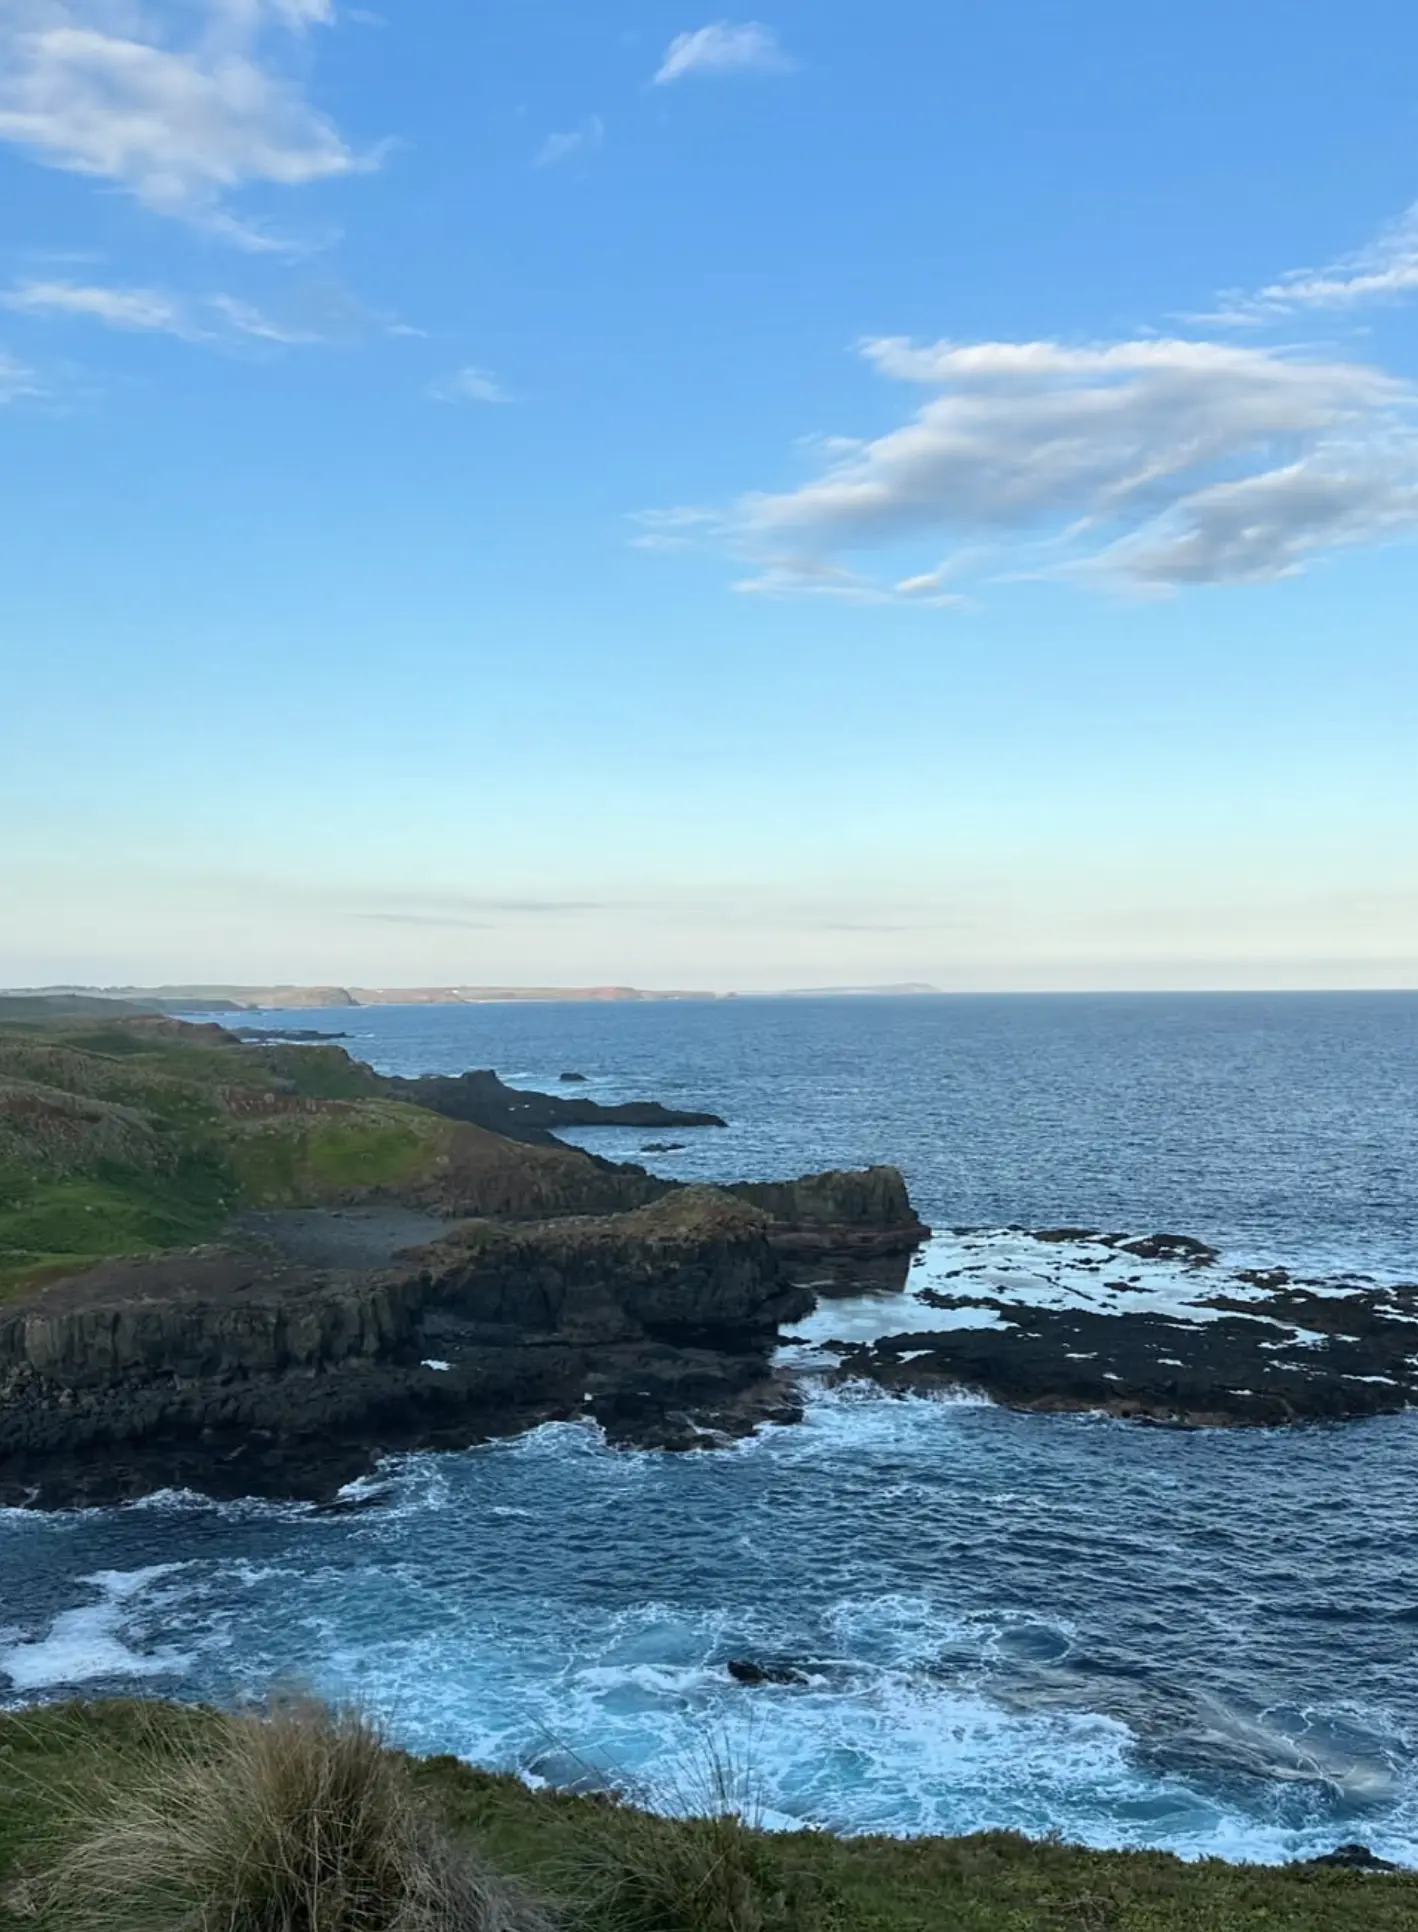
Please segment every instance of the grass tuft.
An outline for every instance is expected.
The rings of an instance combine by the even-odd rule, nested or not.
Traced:
[[[133,1774],[74,1832],[24,1898],[29,1913],[55,1932],[549,1932],[550,1920],[467,1850],[454,1845],[415,1794],[405,1761],[388,1750],[367,1718],[293,1701],[266,1715],[227,1718],[176,1737],[160,1756],[134,1760]]]
[[[592,1811],[574,1836],[564,1875],[565,1890],[579,1901],[579,1917],[587,1932],[770,1932],[837,1932],[842,1922],[834,1889],[818,1875],[787,1864],[772,1836],[758,1828],[759,1803],[754,1780],[740,1769],[728,1744],[711,1739],[673,1782],[676,1817],[658,1816],[613,1799],[614,1824]]]

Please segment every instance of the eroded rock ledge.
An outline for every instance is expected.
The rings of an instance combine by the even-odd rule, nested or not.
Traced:
[[[739,1191],[666,1186],[657,1199],[618,1214],[453,1223],[434,1240],[386,1252],[418,1222],[376,1207],[251,1216],[234,1244],[92,1268],[0,1313],[0,1502],[48,1506],[116,1500],[171,1485],[221,1496],[252,1494],[328,1497],[385,1453],[411,1447],[460,1447],[552,1418],[590,1417],[617,1442],[682,1449],[704,1446],[799,1413],[795,1392],[771,1363],[780,1327],[810,1311],[815,1297],[795,1276],[794,1257],[805,1225],[828,1252],[834,1211],[842,1213],[846,1250],[868,1233],[904,1254],[921,1235],[899,1178],[876,1170],[789,1183],[776,1203],[801,1221],[776,1217]],[[906,1217],[894,1231],[871,1218],[903,1207]],[[324,1253],[380,1265],[321,1265]]]
[[[874,1334],[822,1342],[836,1381],[868,1380],[903,1394],[960,1388],[980,1392],[1012,1407],[1042,1411],[1097,1411],[1136,1420],[1184,1426],[1268,1426],[1353,1419],[1394,1413],[1418,1403],[1418,1287],[1345,1278],[1295,1280],[1281,1267],[1228,1267],[1217,1251],[1199,1240],[1171,1234],[1134,1236],[1065,1229],[959,1232],[936,1243],[927,1269],[914,1273],[909,1291],[881,1303]]]

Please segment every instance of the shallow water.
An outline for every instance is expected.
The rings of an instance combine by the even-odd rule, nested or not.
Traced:
[[[404,1459],[353,1515],[167,1496],[126,1510],[0,1518],[0,1666],[15,1698],[123,1688],[227,1698],[293,1679],[373,1703],[405,1742],[556,1779],[630,1778],[666,1808],[692,1801],[709,1753],[732,1763],[745,1800],[769,1820],[907,1832],[1010,1825],[1082,1840],[1276,1859],[1359,1837],[1379,1852],[1418,1864],[1418,1416],[1276,1433],[1180,1432],[853,1391],[813,1396],[806,1424],[707,1457],[617,1453],[570,1424],[458,1456]],[[594,1095],[681,1097],[729,1114],[729,1133],[691,1135],[684,1155],[643,1158],[667,1171],[725,1176],[899,1157],[928,1216],[943,1224],[1061,1223],[1187,1231],[1227,1245],[1227,1257],[1402,1274],[1418,1218],[1418,999],[1358,997],[1332,1000],[923,1002],[358,1012],[309,1022],[357,1028],[351,1048],[399,1072],[491,1064],[534,1085],[576,1067]],[[736,1655],[791,1662],[806,1685],[744,1689],[723,1669]],[[1016,1236],[958,1244],[1006,1273],[1030,1260]],[[610,1134],[594,1145],[633,1151],[646,1136]]]

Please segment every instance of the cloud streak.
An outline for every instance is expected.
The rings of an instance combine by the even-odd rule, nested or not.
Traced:
[[[45,392],[35,372],[25,364],[5,351],[0,351],[0,406],[25,398],[31,398],[41,396]]]
[[[691,76],[718,76],[747,72],[772,73],[788,71],[793,66],[771,30],[759,22],[736,24],[723,21],[679,34],[670,45],[654,78],[655,86],[671,84]]]
[[[198,332],[177,301],[155,290],[138,288],[119,288],[59,281],[30,281],[0,296],[0,304],[14,311],[41,317],[67,317],[96,321],[110,327],[133,331],[165,333],[189,338]]]
[[[1229,292],[1222,300],[1222,307],[1212,319],[1227,324],[1258,324],[1301,311],[1341,312],[1418,293],[1418,205],[1414,204],[1365,248],[1323,267],[1296,269],[1253,293]]]
[[[130,288],[56,280],[30,280],[0,295],[0,306],[35,318],[92,322],[117,330],[168,335],[188,342],[229,345],[244,337],[282,346],[316,345],[335,339],[322,329],[274,318],[252,303],[222,292],[192,301],[150,288]]]
[[[230,193],[253,184],[293,187],[358,171],[372,163],[354,154],[334,125],[270,59],[270,41],[332,22],[327,0],[202,0],[192,9],[167,1],[144,11],[105,4],[105,0],[8,0],[0,27],[0,136],[45,165],[112,182],[158,213],[191,221],[253,250],[282,246],[224,206]]]
[[[901,426],[868,440],[831,439],[820,473],[793,490],[750,494],[720,518],[715,530],[758,567],[738,588],[762,594],[825,594],[860,601],[959,603],[968,578],[1029,574],[1074,575],[1114,590],[1157,594],[1190,585],[1258,583],[1296,572],[1325,551],[1418,534],[1418,393],[1366,364],[1200,340],[1131,340],[1079,347],[1049,341],[915,344],[897,337],[864,342],[863,356],[885,378],[932,392]],[[900,563],[889,575],[864,575],[852,560],[875,550]]]

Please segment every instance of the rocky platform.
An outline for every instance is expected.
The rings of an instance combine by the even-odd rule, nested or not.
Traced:
[[[331,1043],[239,1039],[223,1028],[148,1017],[65,1015],[0,1024],[0,1502],[98,1502],[180,1484],[214,1493],[328,1496],[390,1449],[461,1446],[552,1417],[589,1416],[618,1441],[689,1449],[797,1412],[793,1390],[773,1364],[779,1329],[814,1306],[812,1279],[866,1286],[889,1269],[898,1287],[924,1230],[894,1169],[696,1189],[558,1142],[554,1125],[715,1124],[718,1118],[637,1101],[618,1108],[509,1089],[491,1072],[408,1081],[380,1075]]]
[[[112,1501],[169,1486],[214,1493],[329,1497],[387,1452],[418,1447],[460,1447],[553,1418],[587,1417],[619,1443],[680,1449],[705,1447],[800,1412],[793,1386],[772,1362],[780,1325],[805,1317],[815,1303],[777,1251],[782,1228],[763,1210],[725,1190],[682,1187],[627,1213],[517,1222],[474,1220],[444,1225],[404,1209],[309,1210],[247,1217],[233,1242],[179,1254],[103,1263],[0,1313],[0,1503],[50,1505]],[[878,1185],[877,1178],[837,1177],[846,1209]],[[393,1246],[413,1233],[426,1237],[417,1247]],[[807,1192],[820,1206],[823,1189],[817,1176]]]
[[[938,1238],[918,1257],[905,1293],[823,1306],[795,1335],[799,1360],[813,1360],[836,1382],[866,1380],[900,1393],[973,1390],[1013,1407],[1038,1411],[1097,1411],[1141,1421],[1182,1426],[1268,1426],[1353,1419],[1395,1412],[1418,1403],[1418,1286],[1348,1278],[1293,1279],[1283,1267],[1229,1267],[1215,1250],[1195,1238],[1165,1234],[1135,1236],[1073,1229],[964,1231]]]

